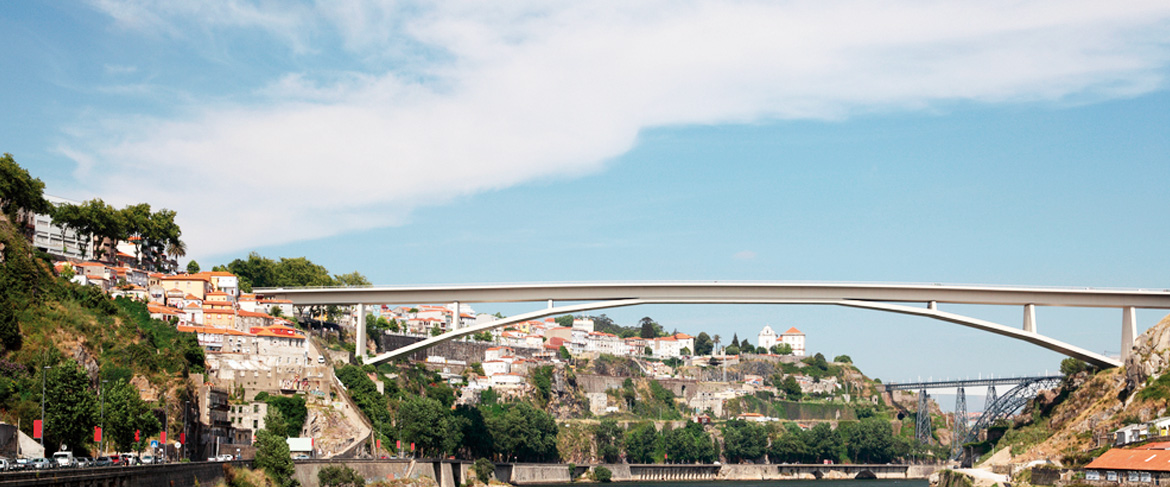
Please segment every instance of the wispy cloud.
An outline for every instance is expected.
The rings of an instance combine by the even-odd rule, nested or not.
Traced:
[[[601,169],[603,162],[631,149],[640,130],[662,125],[735,123],[777,119],[838,119],[861,113],[918,110],[953,101],[1024,102],[1130,96],[1162,87],[1170,39],[1170,5],[1160,1],[1108,3],[1094,1],[946,3],[917,2],[611,2],[517,3],[457,1],[428,6],[387,2],[324,2],[319,7],[234,1],[187,3],[101,0],[97,5],[124,27],[182,37],[185,30],[216,28],[259,29],[289,43],[291,52],[313,48],[314,34],[333,31],[348,50],[343,55],[362,59],[387,53],[398,63],[383,69],[343,73],[312,71],[275,73],[269,86],[240,88],[268,95],[262,103],[189,107],[182,119],[132,119],[98,135],[72,140],[67,150],[90,155],[104,185],[178,209],[194,252],[217,253],[403,223],[414,208],[540,178],[573,176]]]
[[[740,260],[753,260],[757,257],[757,253],[753,251],[749,250],[742,250],[732,255],[733,259]]]

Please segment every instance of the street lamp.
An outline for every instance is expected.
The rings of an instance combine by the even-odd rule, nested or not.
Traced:
[[[99,444],[99,457],[104,455],[105,452],[104,447],[105,434],[104,423],[104,384],[108,383],[108,380],[102,380],[101,383],[102,384],[99,388],[99,395],[101,399],[101,440]]]
[[[42,451],[44,448],[45,426],[45,404],[46,382],[47,372],[52,366],[43,366],[42,381],[42,393],[41,416],[41,441]]]

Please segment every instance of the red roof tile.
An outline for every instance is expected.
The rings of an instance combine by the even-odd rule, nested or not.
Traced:
[[[1164,450],[1145,450],[1111,449],[1084,467],[1087,469],[1114,470],[1137,470],[1170,472],[1170,451]]]

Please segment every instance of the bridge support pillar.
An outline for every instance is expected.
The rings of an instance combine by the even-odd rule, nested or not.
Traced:
[[[1135,307],[1125,307],[1123,310],[1123,318],[1121,340],[1121,361],[1126,361],[1132,352],[1137,334],[1136,329],[1136,311]]]
[[[1036,333],[1035,308],[1034,304],[1028,304],[1024,307],[1023,330],[1027,332]]]
[[[356,305],[357,318],[356,327],[355,359],[359,365],[364,363],[365,356],[366,342],[365,305],[360,303]]]
[[[460,305],[459,301],[454,301],[453,304],[452,321],[451,330],[458,330],[461,326],[461,318]]]

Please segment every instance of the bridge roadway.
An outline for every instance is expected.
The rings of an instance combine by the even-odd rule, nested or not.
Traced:
[[[372,358],[374,363],[398,358],[445,341],[525,320],[583,311],[647,304],[801,304],[845,306],[920,316],[961,325],[1025,341],[1103,367],[1119,367],[1131,350],[1136,333],[1136,308],[1170,309],[1170,289],[1104,289],[1094,288],[919,284],[798,282],[751,282],[717,281],[691,282],[653,281],[633,282],[483,284],[427,286],[388,286],[303,288],[257,288],[254,293],[265,297],[290,300],[295,306],[336,305],[451,303],[492,302],[548,302],[548,309],[524,314],[485,324],[450,331],[439,336]],[[1122,310],[1121,361],[1039,334],[1035,317],[1035,306],[1117,308]],[[938,310],[938,303],[1024,306],[1023,327],[1018,328]],[[365,361],[364,311],[359,312],[357,356]],[[586,302],[567,306],[553,307],[555,301]],[[902,303],[922,303],[927,306],[908,306]]]
[[[1059,380],[1065,377],[1061,375],[1053,375],[1049,376],[1013,377],[967,379],[936,381],[904,383],[889,383],[883,384],[884,389],[888,391],[899,390],[908,390],[917,391],[925,389],[952,389],[960,387],[971,387],[990,386],[1010,384],[1018,384],[1025,381],[1040,380]]]

